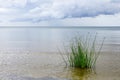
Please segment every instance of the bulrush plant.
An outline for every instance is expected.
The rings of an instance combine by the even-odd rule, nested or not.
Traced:
[[[76,37],[72,40],[70,46],[69,45],[69,50],[70,51],[64,50],[67,51],[67,59],[65,59],[65,57],[61,54],[63,59],[67,66],[69,65],[70,67],[85,68],[94,68],[97,60],[101,51],[103,44],[105,39],[102,40],[104,41],[102,41],[100,46],[98,50],[96,50],[97,46],[96,48],[96,43],[97,33],[94,37],[93,39],[89,33],[85,38],[80,37]]]

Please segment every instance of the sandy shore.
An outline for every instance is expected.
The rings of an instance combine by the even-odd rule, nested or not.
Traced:
[[[19,54],[4,54],[0,54],[0,79],[3,80],[11,80],[11,78],[13,78],[12,80],[19,80],[21,78],[23,80],[45,80],[41,78],[49,78],[46,80],[57,80],[62,79],[60,80],[65,79],[80,80],[78,79],[85,80],[119,80],[120,78],[120,53],[110,53],[106,52],[108,53],[101,53],[96,65],[96,68],[93,70],[84,70],[69,68],[65,68],[65,64],[64,64],[62,59],[60,55],[56,53],[37,53]],[[29,79],[30,78],[32,79]]]

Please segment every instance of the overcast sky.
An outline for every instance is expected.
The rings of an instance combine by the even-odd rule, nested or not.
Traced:
[[[120,0],[0,0],[0,24],[1,26],[20,25],[20,26],[25,25],[32,26],[30,25],[41,26],[94,26],[119,26],[120,24]]]

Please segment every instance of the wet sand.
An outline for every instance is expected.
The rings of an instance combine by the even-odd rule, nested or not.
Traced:
[[[61,57],[58,53],[36,53],[16,54],[12,53],[14,54],[5,53],[7,54],[0,54],[0,79],[3,80],[23,80],[44,80],[43,78],[47,78],[45,80],[70,80],[68,79],[73,80],[119,80],[120,78],[120,53],[112,53],[104,52],[106,53],[101,53],[97,61],[96,68],[93,70],[88,70],[82,69],[84,70],[72,68],[66,68],[64,63]]]

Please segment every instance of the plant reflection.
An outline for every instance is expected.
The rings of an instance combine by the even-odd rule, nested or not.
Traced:
[[[90,79],[94,80],[94,79],[96,75],[96,74],[95,70],[89,69],[84,69],[74,68],[71,68],[67,69],[66,73],[66,77],[70,79],[71,80],[92,80]]]

